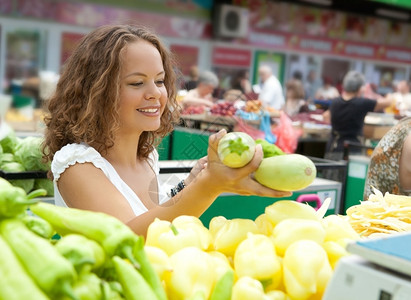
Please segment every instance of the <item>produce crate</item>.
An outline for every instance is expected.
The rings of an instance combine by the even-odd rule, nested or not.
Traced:
[[[176,127],[172,133],[171,142],[171,160],[185,160],[198,159],[202,157],[207,155],[208,141],[209,137],[211,133],[207,131],[180,127]]]
[[[348,159],[348,170],[346,188],[346,196],[345,201],[344,212],[350,207],[354,205],[358,205],[363,199],[364,190],[366,178],[370,161],[370,157],[359,155],[351,155]]]

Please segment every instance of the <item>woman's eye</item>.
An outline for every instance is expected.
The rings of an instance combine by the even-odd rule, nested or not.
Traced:
[[[160,80],[156,81],[156,84],[160,86],[163,85],[164,85],[165,81],[163,80]]]
[[[142,82],[132,82],[134,83],[130,83],[130,85],[135,86],[140,86],[144,83]]]

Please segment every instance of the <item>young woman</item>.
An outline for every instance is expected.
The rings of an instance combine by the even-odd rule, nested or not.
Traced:
[[[127,25],[101,26],[83,39],[65,65],[55,93],[48,102],[49,116],[45,119],[46,127],[44,149],[45,157],[52,162],[51,166],[55,187],[55,203],[59,205],[108,213],[128,224],[136,233],[144,235],[149,224],[156,218],[171,220],[182,214],[199,216],[209,207],[220,193],[229,192],[246,195],[254,194],[264,196],[279,197],[290,196],[289,192],[280,192],[264,187],[252,179],[251,175],[259,166],[263,155],[261,147],[257,147],[253,160],[244,168],[230,169],[221,163],[216,152],[219,140],[225,135],[224,131],[212,135],[209,140],[208,156],[200,160],[187,179],[174,190],[179,192],[164,203],[159,201],[158,155],[155,147],[161,138],[173,130],[173,125],[178,121],[176,95],[176,77],[173,70],[174,66],[171,56],[158,37],[143,28]]]

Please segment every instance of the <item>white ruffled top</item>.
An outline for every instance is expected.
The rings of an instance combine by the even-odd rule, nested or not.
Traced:
[[[124,182],[111,164],[106,159],[102,157],[100,153],[92,147],[84,143],[79,144],[68,144],[55,153],[51,166],[51,170],[54,177],[54,200],[56,205],[66,207],[67,206],[58,189],[57,183],[60,176],[68,167],[78,163],[84,163],[88,162],[93,164],[97,168],[101,169],[107,177],[122,194],[129,203],[135,215],[139,215],[147,211],[146,207],[130,187]],[[166,193],[162,188],[158,180],[159,176],[158,152],[155,150],[150,154],[148,162],[156,175],[159,193],[159,202],[162,203],[168,199]]]

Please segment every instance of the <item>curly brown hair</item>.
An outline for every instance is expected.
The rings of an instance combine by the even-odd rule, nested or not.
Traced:
[[[96,29],[84,37],[66,62],[57,85],[56,91],[48,101],[48,113],[45,119],[46,130],[43,147],[44,159],[51,161],[57,151],[67,144],[85,142],[103,154],[114,144],[114,135],[120,124],[118,111],[119,105],[120,81],[119,77],[122,65],[121,56],[128,44],[140,40],[148,41],[157,48],[161,56],[165,73],[165,85],[168,95],[168,101],[161,118],[161,124],[158,130],[151,132],[144,132],[139,139],[138,154],[139,158],[147,158],[149,154],[167,134],[171,132],[179,119],[178,104],[176,100],[176,82],[177,78],[174,59],[172,55],[156,35],[146,28],[133,25],[106,25]]]

